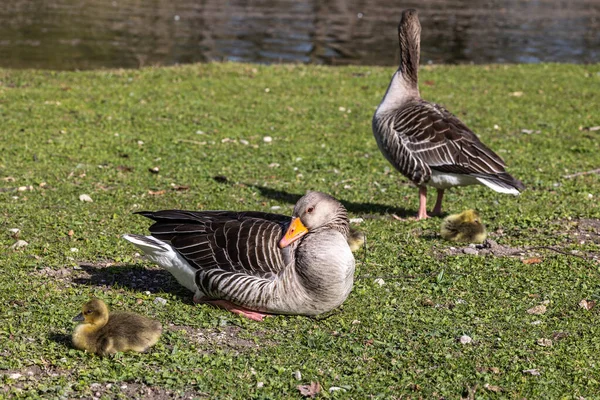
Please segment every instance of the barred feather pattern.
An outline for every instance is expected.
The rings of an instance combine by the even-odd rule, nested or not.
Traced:
[[[281,250],[277,245],[292,220],[289,216],[257,212],[241,212],[215,211],[197,212],[174,210],[138,213],[156,221],[150,228],[153,237],[168,243],[195,269],[195,284],[206,299],[223,299],[256,311],[289,314],[315,315],[330,310],[343,302],[352,286],[354,267],[354,259],[345,239],[349,228],[345,209],[340,203],[340,213],[332,216],[328,224],[309,233],[301,240]],[[330,281],[326,287],[312,282],[316,277],[320,281],[326,278]],[[306,243],[327,243],[325,248],[311,246]],[[352,270],[348,285],[348,272]]]
[[[417,185],[424,185],[430,180],[432,169],[441,172],[467,175],[492,180],[502,186],[522,190],[524,185],[505,172],[505,162],[496,154],[482,143],[474,133],[455,116],[442,107],[418,98],[414,98],[406,102],[402,107],[374,116],[373,125],[374,133],[381,151],[396,169]]]

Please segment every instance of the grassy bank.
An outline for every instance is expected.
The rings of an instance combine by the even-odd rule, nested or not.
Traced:
[[[420,73],[422,96],[450,108],[508,162],[510,172],[529,187],[520,197],[500,195],[479,186],[449,192],[445,210],[478,209],[501,252],[469,256],[438,237],[440,219],[398,221],[391,217],[416,214],[418,191],[390,167],[379,152],[371,132],[370,119],[387,86],[393,68],[277,66],[211,64],[162,69],[65,73],[0,70],[0,260],[0,384],[0,396],[194,396],[212,398],[300,398],[297,385],[320,382],[322,397],[345,398],[403,398],[516,397],[589,398],[599,393],[600,305],[586,311],[577,304],[583,299],[600,301],[600,206],[599,175],[565,176],[598,168],[600,131],[586,129],[600,125],[599,109],[600,65],[562,65],[426,67]],[[295,200],[309,189],[325,191],[343,201],[352,216],[365,219],[358,227],[368,235],[368,248],[358,252],[356,286],[341,310],[323,319],[277,316],[259,324],[207,306],[193,306],[190,294],[167,273],[142,260],[120,234],[146,232],[150,222],[131,212],[166,208],[260,210],[290,214]],[[161,341],[147,354],[126,354],[104,359],[70,348],[71,319],[91,294],[103,298],[112,308],[136,311],[160,320],[166,328]],[[27,246],[13,251],[10,228],[19,228]],[[526,311],[543,303],[547,310],[541,315]],[[473,339],[466,345],[456,340],[464,334]],[[82,194],[89,195],[94,202],[79,201]]]

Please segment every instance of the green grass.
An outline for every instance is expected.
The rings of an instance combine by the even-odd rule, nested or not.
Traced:
[[[597,261],[600,231],[583,223],[599,219],[600,177],[595,173],[568,179],[564,175],[599,168],[599,132],[583,128],[600,125],[599,109],[600,65],[545,65],[424,67],[420,74],[422,96],[452,110],[510,165],[508,170],[528,186],[520,197],[497,194],[483,187],[467,187],[449,192],[445,205],[449,213],[477,207],[494,240],[508,247],[553,246],[566,252],[577,251],[580,258],[540,249],[542,263],[526,264],[518,257],[444,255],[451,246],[437,235],[440,219],[396,221],[389,214],[416,214],[417,192],[380,154],[371,133],[371,117],[388,84],[393,68],[289,66],[266,66],[218,63],[170,68],[88,72],[0,71],[0,238],[0,396],[45,397],[135,396],[182,395],[216,398],[300,398],[296,385],[319,381],[325,398],[456,398],[474,393],[476,398],[593,398],[600,390],[600,305],[588,311],[577,306],[581,299],[600,300],[600,266]],[[131,212],[167,208],[257,210],[291,213],[295,199],[309,189],[326,191],[345,203],[352,217],[369,216],[359,227],[368,236],[368,250],[357,253],[357,281],[342,309],[325,319],[278,316],[257,324],[221,310],[191,304],[191,296],[168,275],[135,255],[138,250],[120,238],[123,233],[146,233],[149,221]],[[102,298],[113,308],[139,312],[162,321],[166,331],[158,344],[147,354],[125,354],[105,359],[72,349],[69,336],[79,307],[93,294]],[[9,228],[18,228],[29,246],[13,252]],[[536,344],[539,338],[553,339],[559,331],[568,335],[547,348]],[[545,315],[529,315],[527,309],[549,300]],[[474,341],[463,345],[456,340],[465,333]],[[79,201],[80,194],[89,194],[93,203]],[[33,191],[8,190],[31,184]],[[539,377],[522,372],[528,369],[539,369]],[[158,296],[168,300],[164,306],[153,301]],[[226,184],[212,179],[218,175],[228,178]],[[332,385],[348,390],[328,393]],[[173,185],[190,186],[188,190],[175,190]],[[382,275],[385,286],[373,281]],[[525,134],[523,128],[541,132]],[[148,171],[158,165],[158,175]]]

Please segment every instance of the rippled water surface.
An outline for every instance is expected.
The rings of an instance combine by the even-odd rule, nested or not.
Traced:
[[[294,62],[325,64],[393,65],[397,59],[396,29],[402,9],[413,7],[419,10],[423,29],[422,62],[445,63],[493,63],[516,62],[532,63],[546,61],[585,63],[600,61],[600,0],[487,0],[432,0],[412,1],[390,0],[344,0],[322,1],[265,0],[259,1],[227,0],[0,0],[0,66],[18,68],[79,69],[167,65],[214,60],[228,60],[267,63]]]

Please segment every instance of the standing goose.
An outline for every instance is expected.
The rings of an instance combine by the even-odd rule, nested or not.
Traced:
[[[282,215],[254,212],[209,211],[199,212],[172,210],[138,213],[155,221],[150,228],[151,236],[127,234],[123,237],[137,246],[154,262],[171,272],[178,282],[194,292],[194,302],[208,303],[260,322],[267,313],[280,314],[317,315],[331,310],[342,304],[352,290],[355,261],[347,241],[349,223],[345,207],[332,197],[321,192],[309,192],[296,203],[291,219]]]
[[[372,123],[373,132],[381,152],[395,168],[419,187],[419,207],[417,219],[427,218],[426,198],[428,185],[437,189],[437,200],[432,213],[440,215],[444,190],[450,187],[477,184],[482,184],[498,192],[518,195],[525,187],[521,182],[514,178],[505,171],[506,165],[500,157],[482,143],[472,131],[455,116],[441,106],[421,99],[418,88],[418,71],[420,52],[420,35],[421,29],[416,10],[410,9],[403,12],[398,29],[400,52],[400,65],[374,115]]]

